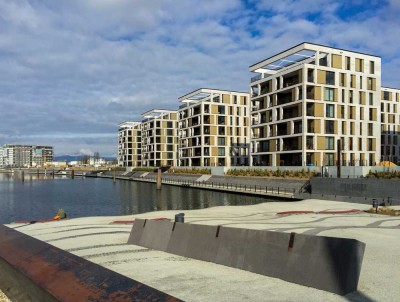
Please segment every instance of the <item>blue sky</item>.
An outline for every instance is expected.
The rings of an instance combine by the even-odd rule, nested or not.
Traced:
[[[384,86],[400,87],[400,44],[397,39],[400,35],[400,0],[376,1],[331,1],[319,0],[243,1],[235,0],[203,1],[183,0],[84,0],[55,1],[51,0],[0,0],[0,143],[50,144],[55,146],[56,154],[99,151],[102,155],[116,155],[118,122],[140,120],[140,114],[152,108],[177,109],[177,98],[197,88],[204,87],[248,91],[250,76],[248,66],[285,49],[305,41],[374,54],[382,57],[382,81]]]

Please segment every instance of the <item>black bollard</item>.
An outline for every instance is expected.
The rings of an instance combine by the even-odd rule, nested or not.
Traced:
[[[175,222],[179,222],[184,223],[184,218],[185,214],[183,213],[178,213],[180,214],[176,214],[175,217]]]

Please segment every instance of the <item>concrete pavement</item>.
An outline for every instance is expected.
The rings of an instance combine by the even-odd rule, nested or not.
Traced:
[[[310,210],[314,212],[329,210],[370,209],[368,205],[316,200],[305,200],[297,202],[277,202],[246,206],[229,206],[189,211],[185,211],[185,223],[191,223],[299,233],[358,239],[366,243],[366,247],[359,284],[358,291],[343,297],[327,292],[232,268],[126,244],[132,226],[128,224],[111,224],[116,220],[130,220],[136,217],[145,218],[165,217],[172,219],[178,211],[151,212],[146,214],[112,217],[97,217],[79,218],[56,222],[40,223],[29,225],[12,224],[8,226],[91,261],[187,301],[311,301],[397,301],[400,294],[400,243],[398,239],[400,234],[400,217],[385,216],[366,213],[338,214],[319,214],[277,215],[278,212],[298,210]]]

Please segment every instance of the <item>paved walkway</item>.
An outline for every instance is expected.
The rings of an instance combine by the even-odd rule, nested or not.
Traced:
[[[282,202],[266,203],[249,206],[241,206],[217,207],[199,210],[185,211],[185,222],[212,225],[301,233],[357,239],[366,243],[366,249],[359,284],[359,290],[344,297],[323,291],[244,271],[206,262],[186,258],[132,245],[126,245],[131,228],[130,224],[112,224],[116,220],[130,220],[136,217],[147,218],[165,217],[172,219],[178,211],[155,212],[119,217],[95,217],[71,219],[65,221],[22,225],[13,224],[8,226],[44,241],[170,294],[187,301],[350,301],[397,301],[400,296],[400,217],[383,216],[361,212],[349,214],[322,214],[316,213],[292,215],[277,215],[277,212],[310,210],[316,212],[331,210],[369,209],[368,205],[316,200],[306,200],[292,203]]]

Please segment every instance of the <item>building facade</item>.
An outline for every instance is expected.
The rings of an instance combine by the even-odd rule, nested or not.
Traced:
[[[173,110],[163,110],[153,109],[142,114],[143,119],[141,124],[142,154],[142,167],[176,166],[177,164],[178,148],[177,139],[177,132],[178,112]]]
[[[250,110],[249,93],[210,89],[199,89],[179,98],[179,102],[183,103],[179,108],[179,166],[229,166],[250,165],[250,120],[249,116]]]
[[[381,122],[381,161],[389,161],[394,163],[400,166],[400,114],[400,110],[399,106],[400,98],[400,89],[382,87],[381,96],[381,109],[380,107],[381,114],[380,118]]]
[[[51,146],[20,145],[4,145],[1,152],[2,158],[1,162],[3,167],[36,167],[43,166],[47,162],[53,161],[53,147]]]
[[[250,66],[250,71],[258,74],[251,81],[250,87],[251,101],[251,125],[253,165],[283,166],[326,165],[335,165],[337,160],[338,140],[340,140],[342,165],[373,165],[380,161],[381,128],[379,115],[381,99],[381,59],[376,56],[339,49],[308,43],[303,43]]]
[[[141,139],[141,122],[124,122],[119,124],[118,135],[118,166],[123,167],[142,167],[142,156],[141,152],[142,148]]]

